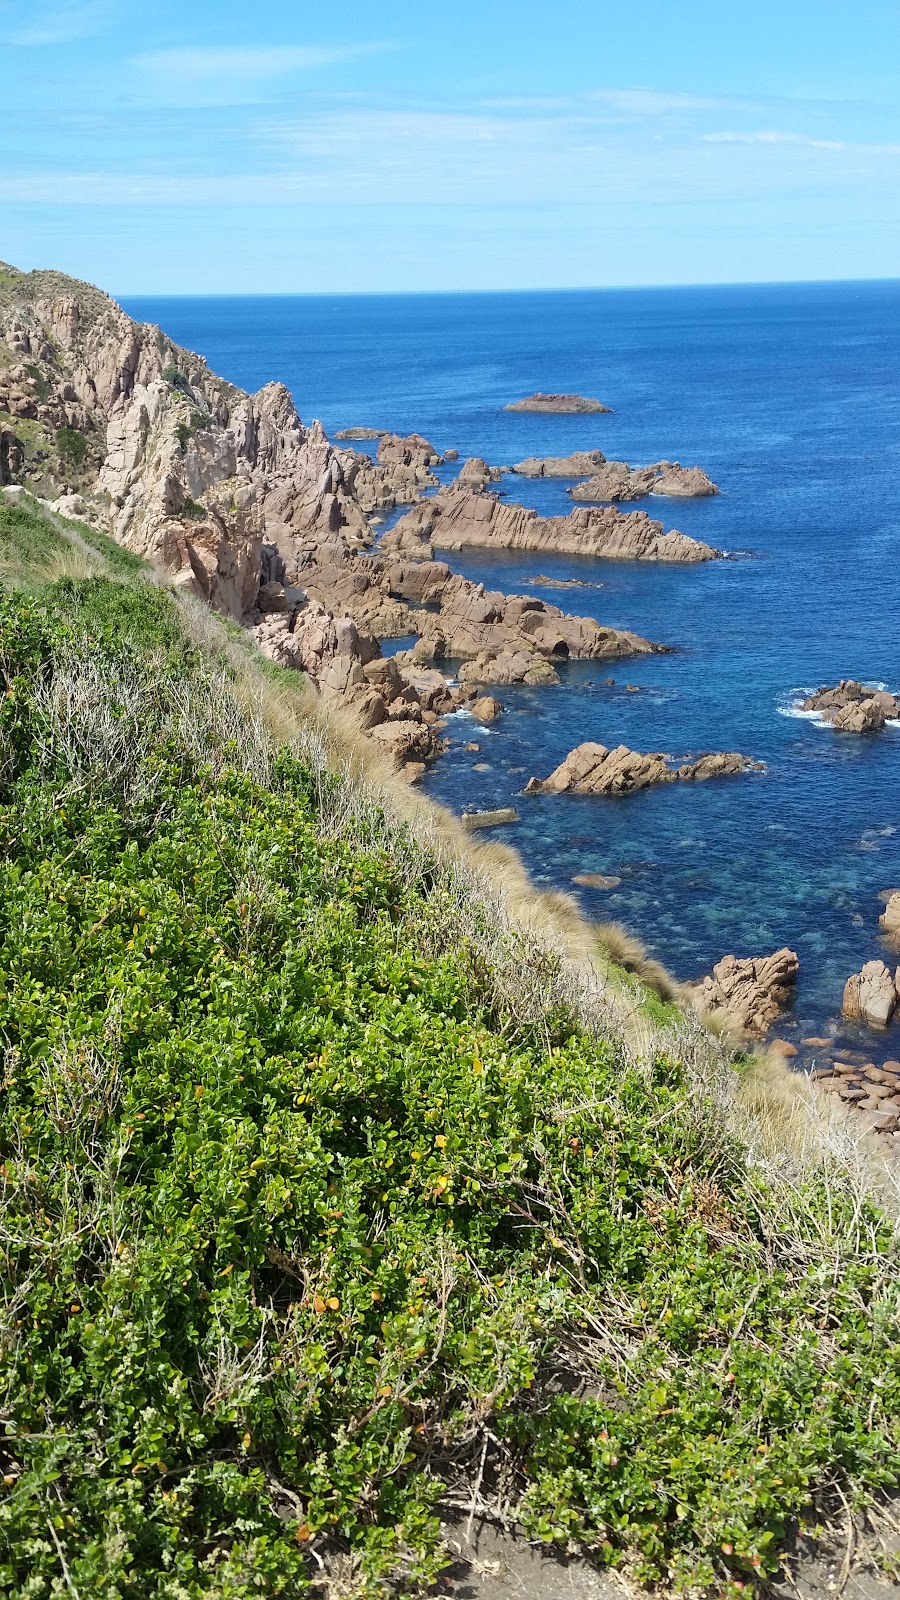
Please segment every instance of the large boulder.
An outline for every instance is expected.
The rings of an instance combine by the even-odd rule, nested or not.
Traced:
[[[848,979],[843,992],[842,1007],[843,1014],[850,1020],[858,1020],[875,1027],[886,1027],[891,1020],[900,1001],[900,967],[894,975],[882,960],[874,959],[865,964],[859,973],[853,975]]]
[[[696,1008],[703,1013],[724,1015],[750,1037],[762,1038],[791,999],[799,970],[799,961],[795,952],[785,947],[766,957],[740,958],[728,954],[714,966],[713,971],[690,989],[691,999]]]
[[[700,781],[710,778],[734,775],[752,770],[761,770],[761,765],[736,752],[713,753],[673,768],[663,753],[640,753],[623,745],[610,749],[597,742],[585,742],[574,749],[546,779],[531,778],[526,786],[528,793],[571,793],[605,795],[630,793],[653,785],[684,781]]]
[[[606,464],[606,457],[600,450],[576,451],[564,457],[527,458],[510,468],[511,473],[528,477],[579,477],[585,474],[596,472]]]
[[[879,919],[881,926],[885,932],[893,936],[900,936],[900,891],[894,891],[888,899],[884,911]]]

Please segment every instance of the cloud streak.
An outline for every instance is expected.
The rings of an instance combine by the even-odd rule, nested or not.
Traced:
[[[867,142],[820,138],[788,131],[770,130],[752,131],[727,131],[708,133],[700,136],[702,143],[759,146],[790,146],[825,151],[870,154],[900,154],[900,144]]]
[[[6,37],[9,44],[20,47],[42,47],[74,42],[100,32],[113,21],[114,10],[110,0],[73,0],[73,3],[34,7],[29,23],[16,29]]]
[[[398,47],[390,41],[363,41],[359,42],[316,45],[184,46],[148,52],[132,57],[129,64],[132,76],[127,91],[135,102],[165,109],[189,105],[196,109],[205,108],[250,106],[278,100],[291,91],[292,80],[381,54]]]

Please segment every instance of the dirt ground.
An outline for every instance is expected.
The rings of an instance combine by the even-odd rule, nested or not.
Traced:
[[[508,1531],[475,1519],[469,1539],[465,1518],[445,1523],[445,1538],[458,1559],[434,1591],[456,1600],[640,1600],[640,1593],[617,1574],[596,1570],[580,1558],[559,1558]],[[876,1527],[869,1523],[848,1538],[841,1536],[821,1543],[799,1538],[788,1553],[779,1580],[769,1584],[760,1592],[773,1600],[819,1600],[819,1596],[847,1600],[900,1600],[900,1587],[879,1572],[872,1558],[879,1546],[885,1551],[900,1555],[900,1537],[880,1518]]]

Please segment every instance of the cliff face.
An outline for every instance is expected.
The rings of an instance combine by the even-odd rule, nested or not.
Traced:
[[[0,266],[0,484],[24,486],[63,514],[98,526],[137,554],[161,565],[212,607],[251,628],[261,649],[279,663],[304,671],[323,695],[339,695],[365,730],[414,773],[442,748],[434,727],[441,715],[476,695],[478,683],[557,682],[553,659],[628,655],[654,648],[647,640],[566,614],[537,600],[492,595],[436,562],[385,560],[386,551],[363,558],[372,540],[368,518],[373,510],[414,503],[437,482],[430,469],[444,458],[421,436],[382,436],[377,459],[332,447],[319,423],[304,427],[286,387],[273,382],[251,396],[211,373],[203,358],[175,345],[158,327],[136,323],[102,291],[54,272],[22,273]],[[419,635],[415,654],[385,674],[378,637]],[[461,685],[451,685],[429,664],[462,657]]]
[[[24,483],[47,498],[63,497],[73,511],[102,526],[135,552],[163,563],[220,610],[241,619],[254,604],[261,580],[274,574],[295,541],[331,535],[352,549],[367,544],[368,523],[346,482],[357,458],[332,448],[318,424],[305,428],[284,385],[272,383],[250,397],[210,372],[203,358],[174,345],[158,328],[133,322],[111,299],[94,287],[52,272],[21,273],[0,266],[0,481]]]

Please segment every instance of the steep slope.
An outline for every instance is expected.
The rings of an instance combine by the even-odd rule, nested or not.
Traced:
[[[0,555],[18,590],[0,590],[0,1234],[0,1379],[3,1389],[0,1590],[13,1598],[70,1594],[125,1600],[240,1600],[253,1593],[370,1599],[425,1591],[443,1564],[437,1506],[482,1507],[546,1546],[571,1547],[642,1582],[735,1600],[773,1569],[792,1517],[808,1527],[895,1484],[900,1435],[897,1232],[836,1163],[772,1158],[728,1059],[702,1029],[609,968],[560,902],[527,895],[530,923],[482,866],[503,856],[467,854],[412,797],[330,766],[302,678],[280,675],[239,635],[91,530],[0,495]]]

